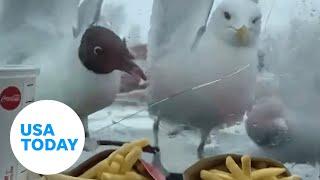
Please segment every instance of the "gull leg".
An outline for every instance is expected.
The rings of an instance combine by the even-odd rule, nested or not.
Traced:
[[[154,141],[155,147],[159,147],[159,132],[160,120],[161,120],[160,116],[157,116],[153,125],[153,129]],[[169,174],[165,168],[163,166],[161,160],[161,155],[160,151],[154,154],[152,163],[157,167],[165,174],[163,175],[167,175]]]
[[[90,136],[89,134],[88,121],[88,117],[86,116],[87,117],[82,117],[81,120],[84,128],[85,134],[85,136],[86,138]]]
[[[153,129],[154,141],[156,147],[160,146],[159,145],[159,132],[160,120],[161,120],[160,116],[157,116],[153,125]]]
[[[86,116],[87,117],[82,117],[81,120],[83,124],[85,133],[85,140],[84,151],[92,151],[96,150],[98,146],[97,141],[96,139],[90,137],[89,129],[88,124],[88,117]]]
[[[204,147],[208,138],[210,131],[211,130],[206,130],[202,129],[200,130],[201,134],[201,140],[197,150],[199,160],[200,158],[201,160],[204,156]]]

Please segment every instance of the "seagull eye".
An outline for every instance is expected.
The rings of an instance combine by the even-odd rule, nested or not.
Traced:
[[[261,18],[260,16],[255,18],[252,20],[252,23],[255,24],[262,19]]]
[[[95,46],[93,51],[95,55],[102,55],[103,53],[103,49],[99,46]]]
[[[225,11],[224,13],[224,17],[228,20],[232,19],[231,18],[231,14],[230,13]]]

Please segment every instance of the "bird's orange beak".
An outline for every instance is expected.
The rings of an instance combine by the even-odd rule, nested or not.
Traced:
[[[241,44],[245,45],[249,43],[249,31],[247,27],[246,26],[242,26],[241,28],[236,30],[236,35],[238,39]]]

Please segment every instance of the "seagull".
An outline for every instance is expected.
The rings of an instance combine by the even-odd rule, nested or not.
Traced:
[[[267,147],[272,147],[277,146],[288,141],[290,132],[290,126],[288,121],[289,115],[288,111],[282,101],[278,97],[274,97],[270,96],[271,97],[266,97],[259,99],[247,116],[249,117],[245,120],[246,130],[248,135],[257,145]]]
[[[97,24],[101,16],[101,9],[103,4],[103,0],[83,0],[79,2],[78,13],[78,17],[77,26],[72,28],[73,34],[73,36],[76,38],[83,33],[88,26],[95,24]],[[86,23],[90,23],[91,24],[86,24]]]
[[[313,163],[319,160],[320,144],[318,138],[320,134],[317,128],[320,126],[319,115],[319,108],[320,96],[318,87],[319,65],[319,52],[315,48],[319,45],[318,38],[319,36],[318,25],[308,21],[304,21],[300,16],[293,21],[289,27],[282,27],[284,28],[279,37],[276,33],[273,37],[273,32],[268,32],[271,34],[270,38],[278,47],[280,54],[274,54],[275,52],[268,52],[270,57],[278,57],[279,61],[271,64],[269,72],[263,73],[264,77],[259,80],[260,91],[257,97],[262,97],[248,115],[246,122],[246,129],[249,136],[259,147],[258,153],[264,152],[281,161],[299,163]],[[284,39],[278,38],[287,36],[290,38]],[[303,57],[307,61],[300,61]]]
[[[74,109],[81,119],[85,129],[87,142],[85,148],[88,150],[92,149],[95,141],[89,137],[88,120],[89,115],[110,105],[114,100],[119,90],[121,71],[129,73],[137,79],[146,79],[146,77],[141,69],[133,62],[134,56],[129,52],[125,40],[120,38],[116,32],[105,27],[97,25],[90,19],[82,19],[80,36],[74,37],[72,31],[72,22],[76,22],[77,18],[76,14],[78,6],[78,2],[74,0],[67,3],[61,1],[53,2],[46,0],[43,2],[32,1],[32,5],[37,6],[46,7],[55,6],[50,11],[51,15],[41,16],[47,9],[42,8],[35,9],[31,6],[21,13],[15,12],[15,15],[23,21],[22,25],[16,27],[10,32],[5,33],[0,38],[11,46],[0,52],[3,57],[2,64],[17,64],[32,65],[40,68],[40,74],[37,79],[36,86],[36,95],[35,100],[56,100],[64,103]],[[12,8],[19,6],[19,3],[15,1],[6,1],[5,5]],[[10,52],[9,58],[5,56]],[[6,11],[6,15],[11,13]]]
[[[88,145],[84,148],[89,149],[93,144],[92,139],[89,139],[88,118],[89,115],[106,107],[112,104],[119,90],[120,84],[120,71],[126,72],[138,79],[146,80],[145,74],[132,60],[134,57],[127,48],[125,40],[121,40],[114,32],[106,28],[99,26],[91,26],[84,33],[80,41],[73,41],[72,36],[63,39],[53,45],[44,52],[41,52],[27,59],[23,64],[31,64],[40,66],[41,73],[37,80],[36,89],[36,100],[48,99],[60,101],[71,107],[78,114],[82,121],[85,129]]]
[[[318,113],[302,113],[298,111],[294,111],[290,107],[286,105],[281,96],[274,96],[270,97],[266,97],[259,99],[248,114],[245,124],[247,133],[251,140],[257,144],[259,148],[254,154],[264,154],[285,162],[302,163],[311,162],[315,162],[319,160],[318,152],[319,153],[318,133],[317,129],[319,126]]]
[[[185,20],[176,27],[175,33],[170,35],[170,40],[157,47],[156,44],[159,39],[150,37],[151,44],[150,51],[148,56],[150,61],[149,70],[149,83],[148,92],[149,102],[163,102],[149,108],[149,112],[156,117],[153,129],[155,140],[155,145],[158,146],[159,141],[158,137],[160,121],[165,120],[172,124],[176,123],[198,128],[201,134],[201,140],[197,149],[198,158],[204,157],[204,149],[205,143],[211,130],[225,124],[231,125],[242,119],[243,115],[251,106],[254,100],[254,90],[257,67],[257,41],[259,36],[261,23],[261,13],[256,1],[248,0],[223,0],[213,12],[205,32],[198,45],[194,51],[190,52],[191,45],[197,32],[197,16],[203,19],[202,15],[198,15],[193,11],[194,17]],[[218,79],[218,81],[195,91],[188,92],[167,100],[171,96],[183,91]],[[162,16],[154,16],[152,19],[162,21],[170,21],[170,19],[162,19]],[[151,26],[151,31],[153,29],[159,32],[165,32],[160,29],[156,29]],[[160,55],[159,51],[166,53]],[[199,14],[203,14],[200,8]],[[229,75],[237,72],[234,76]],[[242,72],[237,70],[243,68]],[[149,32],[151,36],[154,32]],[[172,22],[171,26],[176,25]],[[162,36],[158,34],[157,37]]]

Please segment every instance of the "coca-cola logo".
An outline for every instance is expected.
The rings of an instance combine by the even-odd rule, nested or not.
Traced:
[[[20,91],[17,87],[11,86],[3,90],[0,96],[0,103],[1,107],[5,109],[10,111],[15,109],[20,105],[21,99],[21,95]]]

